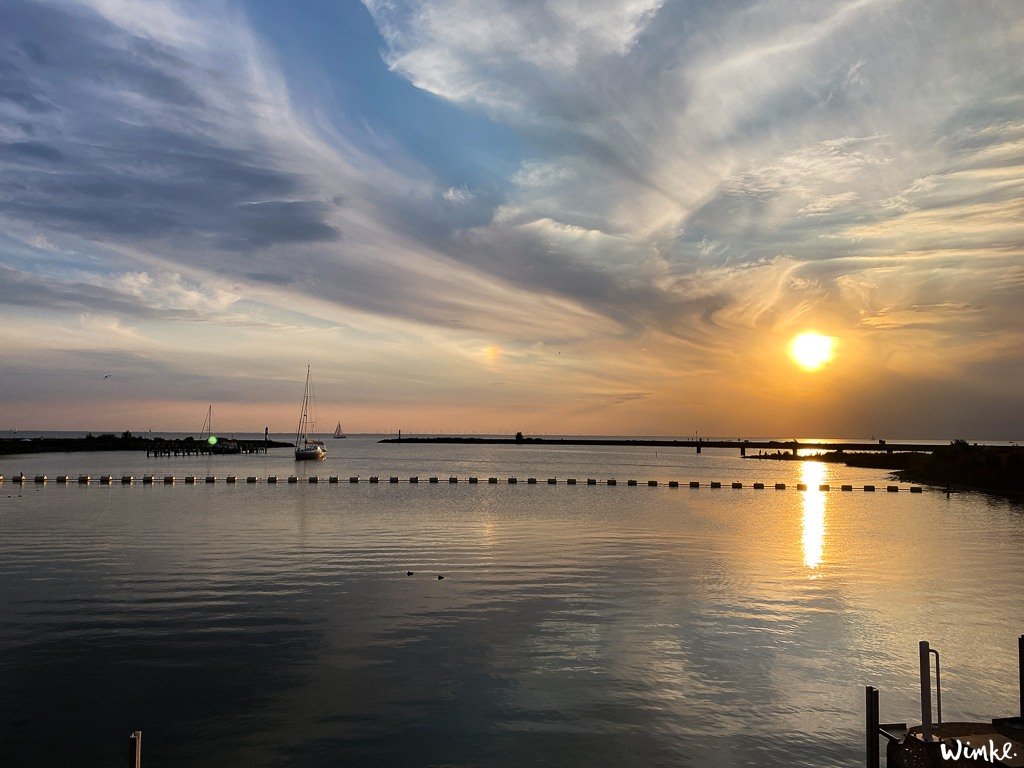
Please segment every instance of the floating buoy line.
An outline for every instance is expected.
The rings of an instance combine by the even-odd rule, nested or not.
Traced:
[[[343,482],[340,476],[322,477],[315,475],[301,477],[294,475],[243,476],[229,475],[222,478],[212,475],[203,476],[145,475],[140,478],[130,475],[102,475],[94,477],[88,474],[55,476],[52,480],[46,475],[27,476],[21,474],[7,480],[0,474],[0,483],[9,482],[20,485],[30,483],[46,485],[52,482],[61,485],[76,484],[86,486],[98,483],[102,485],[174,485],[181,483],[187,485],[224,483],[229,484],[339,484]],[[718,481],[645,480],[627,479],[625,485],[631,488],[636,486],[699,489],[706,488],[715,490],[723,488],[723,483]],[[732,490],[787,490],[829,492],[838,489],[828,484],[818,485],[816,489],[809,489],[807,484],[730,482],[727,486]],[[888,485],[884,486],[843,484],[837,487],[840,492],[908,492],[916,494],[924,492],[921,486]],[[367,483],[372,484],[420,484],[422,479],[418,476],[403,477],[389,475],[385,480],[376,475],[365,477],[354,475],[347,478],[349,484]],[[485,477],[471,476],[463,478],[453,475],[446,478],[446,484],[501,484],[516,485],[521,482],[517,476],[508,476],[503,480],[496,476]],[[600,479],[594,478],[579,479],[551,477],[543,481],[544,485],[558,485],[616,486],[621,483],[615,478]],[[442,482],[440,476],[430,476],[425,480],[426,484],[438,484]],[[536,477],[527,477],[523,482],[528,485],[542,484]]]

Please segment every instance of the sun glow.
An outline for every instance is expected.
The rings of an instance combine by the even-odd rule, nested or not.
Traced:
[[[833,359],[835,351],[835,338],[810,331],[799,334],[792,339],[789,346],[789,354],[793,361],[801,368],[806,371],[816,371],[820,369]]]

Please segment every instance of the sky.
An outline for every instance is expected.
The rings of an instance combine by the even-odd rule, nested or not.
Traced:
[[[1024,9],[1019,0],[431,0],[206,0],[4,0],[0,13],[0,429],[199,430],[211,403],[218,431],[295,430],[307,365],[311,366],[321,428],[347,430],[762,436],[864,436],[1014,440],[1024,438]],[[791,337],[811,329],[834,339],[834,360],[816,372],[803,371],[786,354]]]

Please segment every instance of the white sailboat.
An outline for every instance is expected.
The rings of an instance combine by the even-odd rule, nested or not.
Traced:
[[[339,421],[334,432],[333,437],[335,439],[343,439],[347,437],[342,431],[341,425]]]
[[[310,403],[314,399],[311,390],[310,366],[307,366],[307,373],[300,417],[295,440],[295,460],[322,460],[326,458],[326,451],[322,441],[315,439],[316,422],[315,417],[315,407],[313,418],[309,416]]]

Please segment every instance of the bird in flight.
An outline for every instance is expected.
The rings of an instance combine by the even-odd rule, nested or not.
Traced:
[[[111,374],[106,374],[103,378],[103,380],[105,380],[111,377]]]

